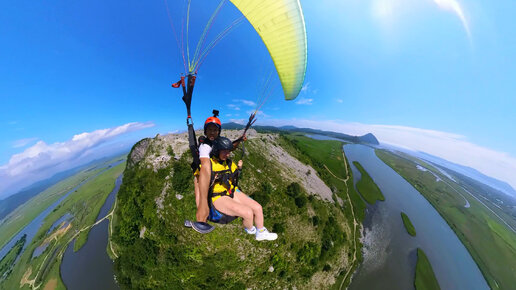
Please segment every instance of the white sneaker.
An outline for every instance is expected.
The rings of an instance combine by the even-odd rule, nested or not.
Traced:
[[[256,235],[256,240],[260,241],[263,240],[270,240],[268,241],[276,240],[278,236],[276,233],[273,233],[269,232],[265,227],[260,230],[257,230]]]
[[[244,227],[245,232],[248,234],[254,234],[252,235],[256,234],[257,230],[255,226],[253,226],[249,231],[248,229]]]

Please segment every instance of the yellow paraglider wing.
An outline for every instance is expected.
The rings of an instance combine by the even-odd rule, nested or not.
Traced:
[[[307,57],[307,53],[306,30],[301,6],[298,0],[230,0],[242,13],[259,34],[267,48],[273,60],[283,88],[285,99],[292,100],[296,98],[302,87],[305,76]]]

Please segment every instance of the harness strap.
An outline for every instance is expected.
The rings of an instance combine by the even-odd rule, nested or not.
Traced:
[[[198,169],[200,164],[199,153],[198,145],[197,140],[195,133],[193,121],[191,115],[191,106],[192,96],[196,78],[196,75],[191,73],[187,75],[187,79],[185,83],[185,76],[181,76],[180,80],[172,85],[172,87],[177,88],[180,86],[182,87],[183,95],[182,100],[184,101],[187,111],[187,116],[186,121],[188,129],[188,134],[189,148],[191,152],[193,160],[191,167],[194,173]]]

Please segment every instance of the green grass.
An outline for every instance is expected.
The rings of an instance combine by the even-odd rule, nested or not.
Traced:
[[[374,204],[377,200],[384,201],[385,199],[381,191],[374,181],[358,161],[353,161],[353,163],[360,172],[361,176],[360,180],[358,181],[356,185],[359,192],[363,197],[369,204]]]
[[[99,212],[108,195],[115,186],[115,180],[122,172],[125,166],[125,162],[108,169],[106,165],[122,158],[118,157],[108,162],[104,163],[99,170],[106,169],[107,170],[84,184],[75,192],[71,194],[52,212],[46,217],[43,224],[38,231],[32,241],[21,255],[20,259],[13,269],[11,276],[0,284],[0,289],[18,289],[20,286],[20,281],[22,276],[29,267],[33,270],[30,279],[33,279],[38,271],[40,273],[36,281],[36,286],[40,284],[44,287],[51,279],[56,279],[57,283],[57,289],[63,289],[65,288],[61,280],[59,271],[60,261],[59,254],[63,252],[72,236],[76,231],[94,223]],[[35,248],[41,245],[48,236],[47,232],[50,228],[52,224],[66,213],[70,213],[74,218],[71,223],[72,227],[66,234],[56,241],[51,241],[47,249],[38,257],[32,259],[32,254]],[[80,246],[86,241],[85,236],[83,241],[79,241],[75,246]],[[23,289],[28,289],[28,285],[24,285]]]
[[[15,261],[22,249],[26,241],[26,235],[23,235],[23,237],[19,239],[7,253],[0,261],[0,281],[4,280],[10,273],[13,265]]]
[[[467,249],[478,266],[487,282],[492,289],[508,289],[516,284],[516,238],[516,234],[510,230],[495,216],[474,198],[473,198],[458,185],[430,167],[426,168],[431,170],[443,180],[445,180],[466,198],[470,204],[469,208],[464,207],[464,198],[443,182],[437,182],[435,177],[431,172],[417,170],[413,161],[382,150],[376,150],[377,156],[395,170],[428,200],[449,225]]]
[[[417,290],[431,290],[440,289],[440,287],[434,273],[431,265],[428,259],[423,250],[417,248],[417,261],[415,277],[414,285]]]
[[[408,216],[403,212],[401,212],[401,216],[403,221],[403,223],[407,231],[407,233],[411,235],[412,236],[416,236],[416,232],[415,228],[411,222]]]

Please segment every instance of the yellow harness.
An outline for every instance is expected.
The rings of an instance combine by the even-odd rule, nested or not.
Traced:
[[[208,196],[211,198],[211,202],[213,202],[222,196],[228,196],[233,197],[235,191],[238,190],[237,184],[237,180],[239,172],[236,165],[229,159],[223,161],[219,161],[213,157],[210,158],[211,164],[211,173],[210,186]]]

